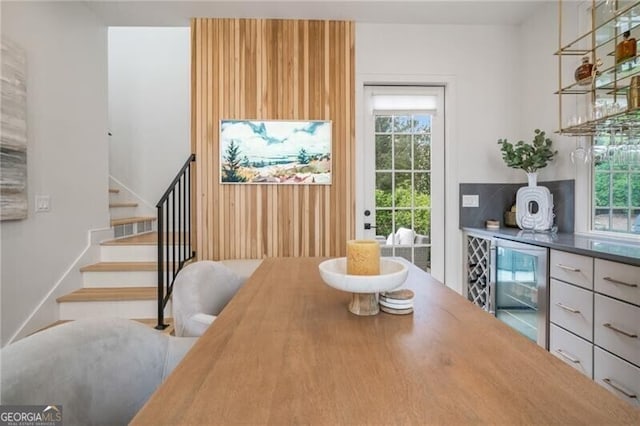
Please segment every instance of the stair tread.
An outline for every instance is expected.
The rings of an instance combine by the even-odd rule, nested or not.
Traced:
[[[143,233],[123,238],[115,239],[102,242],[101,245],[157,245],[157,232],[154,231],[152,232]],[[165,234],[164,239],[165,244],[171,241],[166,238],[172,239],[172,234]],[[179,239],[180,235],[177,233],[175,233],[175,237],[176,243],[179,243]],[[183,234],[183,243],[187,236]]]
[[[137,203],[133,202],[119,202],[117,203],[111,203],[109,204],[109,208],[132,207],[137,207],[138,205]]]
[[[60,297],[56,299],[58,303],[69,302],[105,301],[157,300],[157,287],[114,287],[112,288],[82,288],[66,295]]]
[[[109,188],[109,193],[116,193],[116,194],[120,192],[120,190],[118,189],[113,188]]]
[[[97,272],[120,271],[157,271],[157,262],[100,262],[84,266],[80,268],[80,272]]]
[[[164,334],[174,334],[174,323],[173,318],[169,317],[164,319],[164,323],[168,325],[168,327],[160,332]],[[132,320],[153,328],[157,323],[157,318],[137,318]],[[31,335],[62,324],[74,321],[75,320],[59,320],[42,328],[37,330],[30,334]]]
[[[132,217],[116,219],[111,220],[111,226],[116,226],[146,221],[155,221],[156,219],[155,217],[149,216],[141,216],[139,217]]]

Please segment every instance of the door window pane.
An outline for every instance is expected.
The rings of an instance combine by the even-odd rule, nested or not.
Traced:
[[[415,173],[414,177],[415,181],[416,201],[415,203],[416,207],[427,207],[431,205],[430,198],[431,181],[430,180],[430,173]]]
[[[392,173],[386,173],[376,172],[376,207],[392,207]]]
[[[412,168],[411,153],[411,135],[395,135],[394,138],[394,148],[395,152],[394,157],[395,163],[394,161],[393,167],[397,170],[409,170]]]
[[[430,156],[431,157],[430,135],[414,135],[414,169],[419,170],[430,170],[431,166]]]
[[[430,133],[431,129],[431,115],[413,115],[413,125],[414,123],[413,132],[416,133]]]
[[[391,139],[391,135],[375,135],[376,147],[376,170],[388,170],[392,169],[392,158]]]
[[[411,178],[411,173],[395,173],[395,203],[396,207],[412,207],[413,199],[413,192]]]
[[[392,126],[392,117],[388,116],[376,116],[375,119],[375,130],[377,133],[384,132],[382,133],[387,133],[391,132]]]
[[[393,131],[396,133],[410,133],[412,129],[412,120],[410,115],[398,115],[393,117]]]

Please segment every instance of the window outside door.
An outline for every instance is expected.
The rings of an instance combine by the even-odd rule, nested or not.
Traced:
[[[369,238],[375,238],[381,243],[381,255],[403,257],[426,271],[431,271],[433,247],[443,254],[444,204],[442,196],[444,189],[444,151],[443,88],[419,87],[409,88],[377,87],[365,87],[367,106],[365,149],[365,204],[370,213],[365,219],[365,235]],[[438,255],[435,260],[442,263],[436,267],[444,268],[444,256]],[[378,97],[386,97],[386,101],[379,102]],[[366,230],[367,223],[371,224],[371,230]],[[434,167],[437,162],[441,167]]]

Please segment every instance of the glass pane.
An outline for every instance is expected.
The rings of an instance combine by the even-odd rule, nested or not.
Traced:
[[[375,131],[378,132],[383,133],[387,133],[391,132],[392,124],[392,117],[388,116],[376,116],[375,121]]]
[[[401,227],[407,228],[408,229],[412,229],[412,214],[411,210],[395,210],[395,218],[396,230]]]
[[[392,216],[392,211],[388,210],[376,209],[376,234],[382,236],[386,238],[391,234],[393,229]]]
[[[395,173],[395,203],[396,207],[412,207],[412,193],[413,193],[411,181],[411,173]]]
[[[415,183],[414,182],[416,195],[415,206],[418,207],[427,207],[431,205],[430,200],[430,173],[415,173],[414,177]]]
[[[594,191],[595,205],[599,207],[602,206],[609,206],[610,196],[610,183],[611,175],[608,173],[603,173],[595,172]]]
[[[392,207],[392,173],[380,173],[379,171],[376,175],[376,207]]]
[[[431,115],[414,115],[413,120],[414,127],[413,130],[416,133],[430,133],[431,127]]]
[[[594,217],[593,230],[601,230],[605,231],[610,229],[609,209],[596,209]]]
[[[630,205],[634,207],[640,207],[640,174],[630,174],[631,196],[631,201]]]
[[[628,209],[615,209],[612,211],[611,226],[611,231],[617,231],[628,232],[629,230]]]
[[[393,116],[393,131],[397,133],[409,133],[412,128],[412,123],[411,116],[407,115],[403,115],[399,116]]]
[[[612,198],[612,206],[623,207],[627,207],[629,199],[628,195],[629,186],[628,175],[620,173],[613,173],[612,176],[613,185],[612,190],[613,191]]]
[[[431,152],[430,139],[430,135],[414,135],[414,162],[415,160],[414,168],[417,170],[430,170],[431,168],[430,160]]]
[[[420,209],[418,210],[414,210],[414,218],[415,230],[417,234],[425,237],[426,238],[419,239],[415,242],[422,244],[426,244],[430,243],[430,223],[431,209]]]
[[[411,159],[411,135],[403,135],[401,136],[394,136],[395,162],[393,167],[397,170],[409,170],[412,168]]]
[[[632,215],[631,232],[635,233],[640,234],[640,209],[634,209],[631,211]]]
[[[375,139],[376,141],[376,169],[381,170],[390,170],[392,167],[391,154],[392,156],[391,141],[391,135],[376,135]]]

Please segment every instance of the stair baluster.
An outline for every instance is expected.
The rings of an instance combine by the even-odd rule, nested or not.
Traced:
[[[165,329],[168,325],[164,323],[164,309],[170,299],[175,278],[187,261],[193,259],[196,254],[192,243],[191,168],[196,159],[195,154],[191,154],[170,185],[156,206],[157,210],[158,256],[158,316],[156,328],[160,330]],[[182,246],[176,248],[176,233],[178,233],[177,243]],[[173,247],[169,249],[170,241]]]

